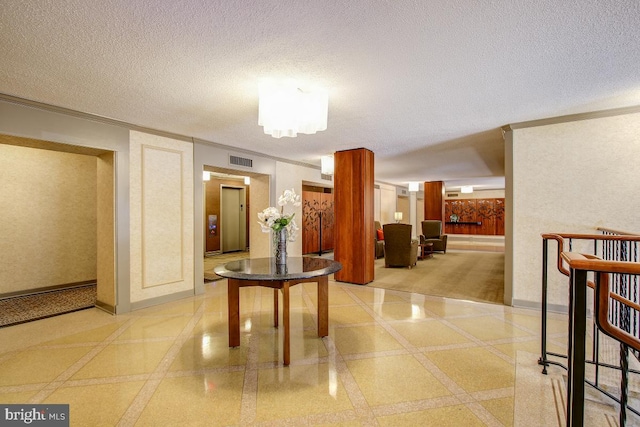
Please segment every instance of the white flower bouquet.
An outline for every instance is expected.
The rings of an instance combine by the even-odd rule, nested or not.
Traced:
[[[276,235],[284,228],[287,232],[287,239],[292,242],[295,241],[299,229],[294,219],[295,213],[288,215],[283,214],[285,205],[290,204],[294,206],[301,206],[300,196],[295,193],[294,189],[289,190],[285,190],[278,200],[279,210],[275,207],[268,207],[258,214],[259,222],[262,232],[267,233],[273,230]]]

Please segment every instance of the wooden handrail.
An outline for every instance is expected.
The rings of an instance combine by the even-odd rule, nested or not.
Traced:
[[[549,239],[556,240],[558,245],[558,254],[564,253],[564,238],[560,234],[546,233],[541,235],[545,239]],[[559,255],[557,258],[557,267],[560,272],[568,277],[570,273],[568,269],[564,267],[562,259]]]
[[[609,299],[614,299],[622,304],[635,310],[640,312],[640,305],[614,292],[610,292],[609,279],[609,273],[615,273],[636,275],[640,275],[640,263],[629,262],[625,261],[611,261],[603,260],[593,255],[566,252],[562,252],[562,257],[569,265],[573,270],[593,271],[597,273],[597,279],[595,285],[596,296],[595,301],[596,321],[598,326],[604,333],[638,351],[640,351],[640,339],[634,336],[614,325],[609,320]]]
[[[570,252],[564,252],[560,255],[567,263],[573,269],[598,272],[640,275],[640,263],[636,262],[622,261],[615,261],[603,260],[592,255],[588,255]]]
[[[640,235],[614,235],[592,234],[568,233],[544,233],[540,235],[545,239],[555,238],[551,236],[558,236],[564,238],[584,240],[595,240],[618,241],[640,241]]]

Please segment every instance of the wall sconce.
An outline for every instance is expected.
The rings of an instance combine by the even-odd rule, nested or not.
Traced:
[[[473,186],[461,186],[461,193],[466,193],[464,194],[473,193]]]
[[[298,84],[292,81],[277,83],[270,81],[260,83],[259,92],[259,111],[258,124],[264,128],[264,132],[276,138],[297,136],[297,133],[313,134],[327,129],[328,101],[328,91],[318,88],[302,90]]]
[[[203,181],[210,181],[210,172],[206,171],[203,171]]]
[[[250,177],[244,177],[244,185],[250,185]]]
[[[396,220],[396,224],[397,223],[403,219],[403,213],[401,212],[394,212],[394,219]]]
[[[409,182],[408,187],[408,191],[411,192],[418,192],[419,190],[419,182]]]
[[[334,173],[334,158],[331,154],[331,156],[322,156],[321,159],[321,173],[324,174],[329,175],[333,175]]]

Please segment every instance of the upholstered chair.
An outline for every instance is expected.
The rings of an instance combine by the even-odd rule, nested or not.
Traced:
[[[425,220],[421,222],[422,232],[420,236],[420,244],[429,243],[433,243],[433,251],[436,251],[446,253],[447,243],[447,235],[442,233],[442,221],[438,220]]]
[[[385,263],[385,267],[398,266],[406,266],[410,268],[416,265],[417,261],[418,241],[412,238],[412,225],[408,224],[394,223],[396,224],[387,224],[383,225],[383,229],[385,245],[384,251]]]
[[[378,259],[384,257],[384,239],[379,239],[379,230],[381,234],[383,234],[383,230],[382,226],[379,221],[375,221],[375,258]]]

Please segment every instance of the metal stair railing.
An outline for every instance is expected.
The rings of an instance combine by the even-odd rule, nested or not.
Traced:
[[[625,425],[627,408],[640,416],[640,411],[627,405],[628,373],[640,374],[628,367],[628,353],[630,348],[638,356],[640,348],[639,330],[640,310],[638,299],[638,280],[633,268],[640,272],[640,263],[626,260],[637,261],[639,235],[615,235],[607,230],[605,235],[591,234],[549,233],[543,234],[542,321],[541,355],[539,362],[543,367],[543,373],[547,374],[547,366],[553,364],[567,369],[569,373],[569,383],[567,387],[567,425],[582,425],[584,418],[584,385],[590,385],[620,404],[620,425]],[[546,344],[547,338],[548,282],[547,271],[549,267],[548,244],[549,240],[556,240],[558,247],[556,263],[558,271],[569,277],[569,347],[568,356],[547,351]],[[618,366],[602,362],[599,357],[599,331],[620,342],[620,362]],[[596,321],[593,326],[593,349],[590,360],[585,355],[587,316],[587,288],[592,288],[601,299],[595,298]],[[621,371],[621,395],[619,399],[600,386],[599,379],[600,367],[612,368]],[[571,252],[574,240],[592,240],[594,254],[575,254]],[[595,367],[595,381],[585,380],[585,363]],[[568,359],[568,365],[549,359],[549,355]],[[595,271],[595,281],[587,280],[588,271]],[[594,262],[590,266],[596,270],[584,270],[584,262]],[[622,260],[602,260],[597,254]],[[604,264],[613,271],[598,270]],[[569,252],[564,249],[568,242]]]
[[[610,290],[610,274],[640,275],[640,263],[624,261],[606,261],[592,255],[564,252],[560,255],[568,263],[571,277],[570,292],[569,321],[570,326],[568,379],[567,392],[567,426],[582,426],[584,421],[585,348],[587,293],[587,272],[595,272],[595,317],[597,328],[620,343],[621,381],[621,389],[619,421],[621,427],[626,425],[626,417],[628,389],[628,360],[629,348],[640,352],[640,338],[628,332],[626,326],[612,322],[611,309],[616,305],[622,305],[622,312],[631,310],[640,313],[640,305]]]

